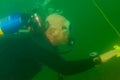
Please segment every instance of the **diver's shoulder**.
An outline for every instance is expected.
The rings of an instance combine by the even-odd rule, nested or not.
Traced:
[[[30,39],[30,35],[28,34],[10,34],[6,35],[0,36],[0,44],[4,42],[8,42],[21,41],[25,41]]]

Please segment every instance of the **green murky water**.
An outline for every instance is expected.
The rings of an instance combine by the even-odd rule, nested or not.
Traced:
[[[115,44],[119,44],[119,38],[115,31],[108,22],[105,18],[97,8],[94,3],[93,0],[51,0],[47,8],[54,8],[55,10],[59,10],[63,12],[62,14],[67,17],[68,20],[70,20],[72,29],[72,34],[75,40],[75,44],[73,47],[73,51],[68,54],[63,55],[63,57],[67,58],[69,60],[74,60],[82,58],[85,58],[89,56],[89,53],[94,52],[94,51],[100,53],[100,54],[105,51],[112,49],[113,45]],[[120,59],[113,58],[110,62],[99,66],[88,71],[78,74],[70,76],[65,76],[64,80],[120,80],[120,76],[119,78],[120,72],[120,68],[119,70],[120,64]],[[12,13],[17,12],[31,12],[31,9],[35,7],[39,7],[40,3],[42,3],[42,1],[38,0],[0,0],[0,17],[3,17]],[[111,23],[117,30],[119,33],[120,31],[120,1],[118,0],[96,0],[96,2],[102,10],[107,17]],[[43,72],[38,73],[33,80],[57,80],[58,76],[58,73],[54,72],[50,69],[46,67],[41,71]]]

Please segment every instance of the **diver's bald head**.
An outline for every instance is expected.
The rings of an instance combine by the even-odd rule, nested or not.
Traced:
[[[64,26],[69,27],[70,23],[65,17],[56,13],[52,13],[54,14],[50,14],[46,19],[47,22],[49,23],[50,27],[60,27]]]

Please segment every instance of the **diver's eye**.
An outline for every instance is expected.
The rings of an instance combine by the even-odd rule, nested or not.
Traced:
[[[62,26],[62,30],[67,30],[67,27],[66,26]]]

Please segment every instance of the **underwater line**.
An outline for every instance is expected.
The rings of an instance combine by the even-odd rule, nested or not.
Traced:
[[[100,12],[104,18],[112,28],[118,36],[120,39],[120,33],[119,32],[111,22],[103,11],[100,7],[95,0],[91,0],[93,1],[93,3]]]

